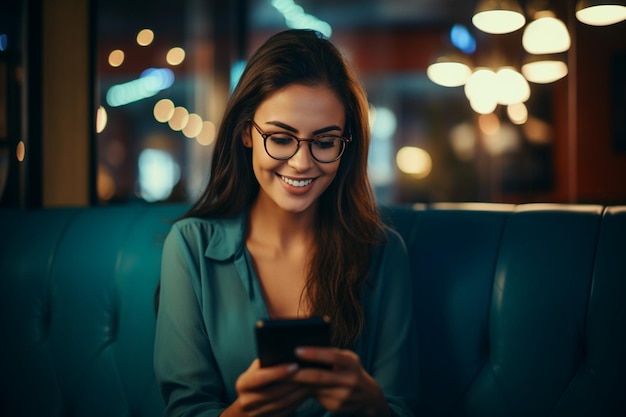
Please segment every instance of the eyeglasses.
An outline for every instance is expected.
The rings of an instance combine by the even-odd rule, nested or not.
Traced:
[[[308,142],[310,151],[313,158],[320,163],[330,163],[340,159],[345,150],[346,146],[352,139],[337,135],[327,134],[318,135],[313,138],[299,138],[287,132],[263,132],[259,126],[252,120],[249,120],[264,140],[264,146],[267,154],[272,158],[278,160],[287,160],[294,156],[298,151],[301,142]]]

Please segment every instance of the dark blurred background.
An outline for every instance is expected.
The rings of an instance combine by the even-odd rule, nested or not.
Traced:
[[[575,15],[576,1],[520,1],[527,24],[508,34],[489,34],[477,29],[471,21],[479,2],[467,0],[156,0],[7,0],[0,5],[0,193],[2,206],[26,207],[191,201],[207,182],[214,133],[232,87],[250,54],[269,36],[288,27],[310,27],[322,31],[346,54],[366,87],[370,103],[372,135],[369,175],[381,203],[427,203],[440,201],[626,203],[626,22],[597,27],[579,22]],[[523,33],[541,10],[550,10],[566,27],[572,44],[560,56],[567,66],[568,75],[549,83],[528,82],[530,93],[520,106],[498,104],[492,111],[478,111],[470,105],[464,86],[445,87],[433,81],[426,72],[430,64],[452,51],[462,55],[472,70],[510,66],[519,70],[531,55],[522,46]]]

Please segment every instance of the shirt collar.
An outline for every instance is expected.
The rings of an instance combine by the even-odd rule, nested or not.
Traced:
[[[244,235],[246,226],[247,210],[243,210],[240,214],[230,218],[215,220],[211,238],[208,243],[205,253],[205,257],[215,260],[221,261],[229,259],[238,254],[242,250],[244,243]]]

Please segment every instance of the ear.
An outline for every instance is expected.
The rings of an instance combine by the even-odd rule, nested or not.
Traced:
[[[245,130],[242,135],[242,141],[244,146],[248,148],[252,148],[252,139],[249,130]]]

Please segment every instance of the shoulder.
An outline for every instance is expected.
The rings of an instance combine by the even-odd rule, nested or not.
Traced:
[[[236,254],[243,244],[243,239],[245,224],[245,216],[241,214],[236,216],[228,218],[202,218],[192,217],[179,220],[174,223],[166,239],[166,246],[174,244],[180,248],[181,245],[195,252],[202,252],[208,257],[220,260],[226,259]]]
[[[407,248],[403,239],[397,231],[387,226],[385,226],[381,233],[382,235],[380,243],[374,247],[372,261],[372,269],[380,273],[383,269],[388,272],[391,270],[396,271],[402,271],[407,268],[409,261]]]
[[[199,233],[218,231],[224,228],[225,219],[207,218],[190,217],[188,218],[181,219],[172,224],[172,232],[176,232],[185,235],[193,235]]]
[[[400,249],[404,252],[406,252],[406,246],[404,241],[399,232],[392,228],[386,225],[384,225],[381,232],[381,240],[382,242],[381,247],[386,250],[390,248],[396,250]]]

